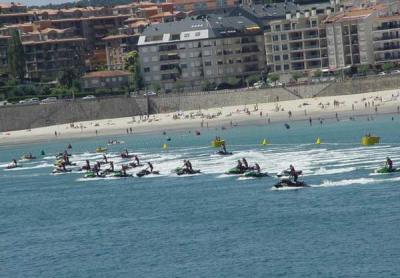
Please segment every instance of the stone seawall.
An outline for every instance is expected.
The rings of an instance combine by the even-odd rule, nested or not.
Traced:
[[[126,117],[150,113],[150,114],[157,113],[172,112],[180,110],[192,110],[226,106],[252,104],[264,102],[276,101],[277,97],[281,100],[288,100],[298,98],[281,88],[261,90],[252,91],[195,93],[191,94],[172,94],[159,96],[143,97],[120,97],[90,100],[84,101],[80,100],[40,105],[20,105],[0,107],[0,131],[6,131],[26,129],[73,122],[122,117]]]
[[[145,98],[130,98],[123,97],[119,98],[114,98],[83,101],[63,102],[50,104],[38,105],[9,106],[0,108],[0,131],[5,131],[25,129],[40,127],[58,124],[98,119],[102,119],[131,116],[147,113],[147,103]]]
[[[341,82],[318,84],[307,86],[294,86],[286,88],[261,89],[250,91],[228,91],[174,94],[145,97],[122,97],[106,98],[87,101],[80,100],[41,105],[29,105],[0,107],[0,131],[7,131],[25,129],[81,121],[134,116],[136,115],[172,112],[182,110],[193,110],[227,106],[231,106],[271,102],[279,99],[280,101],[296,99],[300,97],[326,96],[361,93],[400,88],[400,76],[369,77]]]
[[[400,75],[389,75],[387,76],[370,76],[362,78],[354,79],[343,82],[336,82],[332,83],[324,89],[319,92],[314,96],[329,96],[349,94],[355,94],[372,92],[385,90],[400,89]]]

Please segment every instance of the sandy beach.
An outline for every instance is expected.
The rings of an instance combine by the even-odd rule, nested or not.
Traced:
[[[63,140],[71,138],[82,138],[100,136],[108,136],[112,138],[124,134],[135,134],[147,132],[178,130],[190,129],[194,131],[206,128],[225,127],[248,124],[267,124],[277,122],[286,122],[312,119],[313,122],[318,123],[322,120],[335,118],[342,119],[361,116],[372,117],[381,114],[399,113],[400,107],[400,90],[388,90],[383,91],[361,94],[335,96],[294,100],[278,102],[216,108],[193,111],[179,111],[171,113],[152,115],[148,118],[139,116],[101,120],[97,120],[49,126],[35,129],[4,132],[0,133],[0,145],[18,144],[57,140]]]

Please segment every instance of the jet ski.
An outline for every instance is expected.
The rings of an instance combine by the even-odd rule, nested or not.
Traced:
[[[307,184],[301,181],[294,182],[294,181],[285,178],[285,179],[280,180],[277,184],[274,185],[275,188],[299,188],[310,187]]]
[[[126,178],[129,177],[133,177],[133,175],[131,174],[124,173],[121,171],[116,171],[118,172],[114,172],[111,174],[107,176],[116,177]]]
[[[135,162],[131,162],[128,164],[130,168],[142,167],[144,165],[142,164],[136,164]]]
[[[240,175],[245,173],[250,170],[248,169],[240,169],[236,167],[234,168],[232,168],[225,173],[225,174],[234,175]]]
[[[84,176],[84,178],[105,178],[105,175],[101,173],[97,174],[96,172],[91,171],[87,172]]]
[[[60,167],[64,162],[66,166],[76,166],[76,163],[67,162],[62,159],[58,160],[54,163],[54,166]]]
[[[21,160],[32,160],[36,159],[36,157],[31,155],[32,154],[24,154],[21,158]]]
[[[225,152],[222,150],[219,151],[215,153],[218,155],[223,155],[221,156],[231,155],[234,153],[230,152]]]
[[[269,177],[269,174],[265,172],[250,171],[243,174],[244,177],[253,177],[258,178],[265,177]]]
[[[137,177],[141,177],[149,175],[159,175],[159,171],[155,171],[151,172],[145,169],[142,170],[136,174]]]
[[[174,172],[178,175],[180,176],[183,175],[190,175],[197,174],[201,172],[200,170],[196,170],[190,171],[184,168],[179,167],[177,168],[176,168]]]
[[[67,173],[72,172],[72,170],[70,169],[57,168],[53,169],[52,173],[54,174]]]
[[[20,168],[23,166],[19,164],[16,165],[14,164],[10,164],[6,166],[6,169],[11,169]]]
[[[132,158],[136,155],[130,154],[122,153],[120,154],[121,158],[128,159]]]
[[[385,167],[387,166],[380,168],[375,170],[375,173],[379,173],[383,174],[390,173],[400,172],[400,168],[392,168],[390,171],[389,167]]]

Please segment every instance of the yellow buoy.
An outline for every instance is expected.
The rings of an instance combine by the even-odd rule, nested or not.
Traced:
[[[164,143],[162,147],[163,147],[163,150],[167,150],[168,149],[168,145]]]
[[[362,145],[366,146],[378,144],[380,141],[380,137],[376,136],[367,135],[363,137],[362,136],[361,143]]]
[[[318,137],[315,144],[319,144],[317,145],[321,144],[321,140],[320,137]]]
[[[261,145],[265,146],[269,144],[269,141],[267,139],[263,139],[263,142],[262,140]]]
[[[220,147],[224,144],[226,143],[224,142],[226,141],[222,140],[218,139],[220,140],[214,140],[211,142],[211,146],[215,148],[219,148]]]

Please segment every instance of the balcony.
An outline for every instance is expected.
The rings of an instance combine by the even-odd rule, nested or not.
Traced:
[[[388,46],[380,47],[376,47],[375,46],[374,51],[386,51],[400,49],[400,45],[392,45]]]
[[[177,50],[177,45],[161,45],[163,46],[159,46],[159,52],[163,52],[168,51]]]
[[[293,56],[292,55],[291,60],[297,61],[298,60],[304,60],[304,56]]]
[[[242,38],[241,42],[242,44],[257,43],[256,39],[254,38]]]
[[[255,46],[253,47],[243,47],[241,52],[244,53],[249,53],[258,52],[260,51],[258,47],[259,46]]]
[[[170,54],[166,55],[161,55],[160,57],[160,61],[167,61],[180,60],[180,56],[177,54]]]
[[[374,38],[374,41],[380,41],[389,40],[393,40],[400,39],[400,36],[396,35],[383,35],[383,36],[376,38]]]
[[[305,45],[304,48],[307,49],[312,49],[319,48],[319,45],[317,44],[308,44],[310,45]]]

